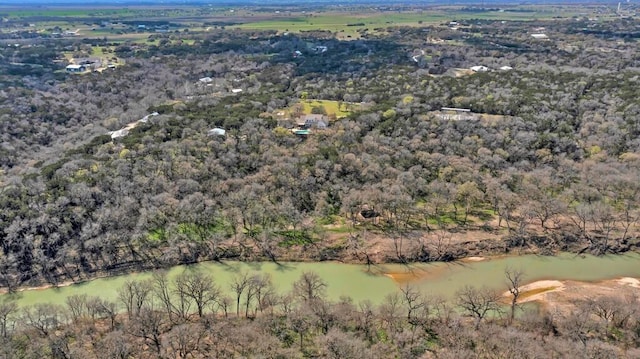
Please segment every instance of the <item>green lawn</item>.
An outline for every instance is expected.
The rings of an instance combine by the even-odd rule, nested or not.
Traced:
[[[110,46],[106,47],[99,46],[95,46],[91,48],[91,54],[87,55],[90,57],[100,58],[104,60],[110,60],[117,55],[113,51],[114,47]],[[73,58],[73,52],[67,51],[62,54],[69,60]],[[111,52],[108,51],[111,50]]]
[[[330,100],[304,100],[300,102],[304,107],[304,114],[312,114],[312,107],[318,107],[323,106],[328,116],[329,115],[334,115],[338,118],[345,117],[349,115],[353,111],[357,111],[361,108],[360,104],[355,104],[349,103]]]

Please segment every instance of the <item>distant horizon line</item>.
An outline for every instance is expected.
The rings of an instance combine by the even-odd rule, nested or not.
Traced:
[[[160,1],[156,0],[98,0],[89,4],[84,0],[61,0],[57,1],[43,0],[28,0],[28,2],[17,0],[4,0],[0,8],[15,7],[31,8],[36,7],[46,7],[75,6],[85,8],[105,6],[144,6],[155,5],[160,6],[201,5],[238,7],[247,6],[286,6],[290,7],[314,5],[379,5],[383,4],[389,7],[424,5],[462,5],[484,7],[501,6],[546,5],[610,4],[614,5],[621,1],[609,0],[527,0],[515,2],[511,0],[408,0],[401,1],[375,0],[295,0],[291,1],[281,0],[167,0]]]

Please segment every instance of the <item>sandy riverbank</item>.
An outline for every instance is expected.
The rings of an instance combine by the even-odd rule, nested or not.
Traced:
[[[601,296],[625,296],[632,292],[640,293],[640,279],[629,277],[622,277],[613,279],[596,282],[585,282],[565,280],[566,281],[550,280],[542,280],[527,284],[521,287],[521,295],[518,303],[539,302],[545,306],[554,308],[569,307],[580,301]],[[508,291],[503,293],[503,297],[508,298],[511,296]]]

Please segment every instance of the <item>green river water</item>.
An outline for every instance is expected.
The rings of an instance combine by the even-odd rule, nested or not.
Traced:
[[[278,265],[271,262],[260,262],[250,263],[242,262],[204,263],[188,266],[177,266],[169,269],[169,277],[174,276],[185,270],[203,270],[212,273],[218,286],[230,294],[229,283],[237,273],[250,272],[270,273],[277,289],[281,292],[289,291],[292,284],[304,271],[315,271],[327,282],[327,293],[330,299],[336,300],[342,296],[349,296],[356,302],[367,300],[379,304],[387,294],[397,291],[404,283],[409,282],[427,293],[436,294],[451,298],[457,290],[466,285],[485,286],[506,290],[504,275],[505,268],[523,269],[526,283],[544,279],[595,281],[623,277],[640,277],[640,254],[636,253],[598,257],[564,253],[553,257],[530,255],[495,258],[477,262],[463,261],[448,263],[437,262],[405,265],[389,264],[368,267],[364,265],[346,264],[334,262],[304,263],[285,263]],[[117,290],[128,280],[143,280],[151,277],[151,273],[136,273],[106,278],[101,278],[64,287],[21,291],[16,295],[19,305],[28,305],[45,302],[63,304],[68,296],[76,294],[96,295],[107,299],[116,300]]]

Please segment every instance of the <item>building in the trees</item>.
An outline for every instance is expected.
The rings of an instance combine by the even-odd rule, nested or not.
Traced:
[[[224,129],[220,128],[214,128],[208,131],[208,133],[209,136],[224,136],[226,135],[226,131]]]
[[[327,51],[328,51],[328,47],[326,46],[316,46],[312,48],[316,53],[323,53]]]
[[[440,118],[442,120],[451,121],[472,120],[477,118],[471,111],[471,109],[464,108],[442,107],[440,111],[435,113],[436,117]]]
[[[74,58],[72,62],[75,64],[84,66],[87,70],[94,70],[98,69],[103,66],[102,65],[102,61],[100,58],[92,57],[85,57],[81,58]]]
[[[310,130],[308,129],[294,129],[293,128],[292,133],[298,136],[305,137],[309,135],[310,134]]]
[[[301,117],[297,123],[301,128],[308,129],[312,128],[321,129],[325,129],[328,127],[328,123],[327,116],[320,114],[309,114]]]
[[[548,36],[544,33],[535,33],[530,35],[535,39],[548,39]]]
[[[489,68],[485,66],[480,65],[478,66],[472,66],[470,69],[475,72],[485,72],[489,71]]]
[[[77,36],[79,33],[79,29],[74,30],[76,31],[69,31],[71,30],[64,31],[62,35],[66,37],[73,36]]]
[[[86,71],[86,67],[85,65],[71,64],[73,65],[69,65],[66,67],[66,71],[70,73],[79,73],[84,72]]]

